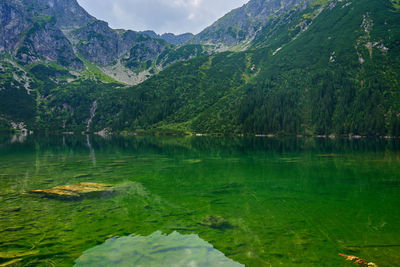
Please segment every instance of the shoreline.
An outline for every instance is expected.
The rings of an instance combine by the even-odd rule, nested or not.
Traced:
[[[97,132],[54,132],[32,131],[18,131],[0,131],[0,134],[19,135],[34,135],[38,134],[51,135],[95,135],[103,137],[116,136],[148,136],[171,137],[245,137],[268,138],[310,138],[333,139],[396,139],[400,139],[400,136],[379,136],[357,135],[348,134],[338,135],[333,134],[327,135],[315,135],[293,134],[239,134],[209,133],[205,134],[201,133],[188,133],[166,132],[108,132],[103,131]]]

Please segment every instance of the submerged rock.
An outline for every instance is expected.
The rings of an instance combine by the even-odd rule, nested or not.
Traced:
[[[81,197],[97,195],[104,193],[109,193],[113,192],[113,186],[108,184],[86,183],[79,183],[79,184],[59,186],[50,189],[32,190],[26,192],[32,194],[37,194],[52,198],[73,199],[81,198]]]
[[[201,222],[202,225],[207,226],[212,228],[221,229],[228,228],[232,227],[230,223],[225,219],[223,217],[219,216],[210,215],[210,216],[205,217]]]
[[[9,207],[4,210],[7,212],[17,212],[21,211],[21,207],[20,206],[17,206],[13,207]]]

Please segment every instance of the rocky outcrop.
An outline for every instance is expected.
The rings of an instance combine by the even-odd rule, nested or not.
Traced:
[[[96,20],[97,19],[90,15],[78,4],[77,0],[2,0],[11,4],[24,12],[26,19],[33,18],[39,16],[44,16],[55,17],[57,21],[56,26],[62,29],[74,28],[78,28],[83,26]]]
[[[95,18],[91,16],[81,7],[79,5],[76,0],[49,0],[45,1],[41,0],[3,0],[0,4],[0,53],[12,50],[16,48],[16,46],[25,32],[29,30],[33,23],[40,21],[54,19],[55,25],[59,29],[76,28],[81,27],[96,20]]]
[[[80,6],[76,0],[49,0],[45,1],[39,0],[35,0],[38,2],[47,2],[44,11],[57,18],[56,26],[62,29],[78,28],[93,22],[97,19],[90,15]],[[27,1],[33,1],[29,0]]]
[[[268,20],[272,17],[281,15],[300,3],[304,4],[311,1],[309,0],[289,0],[285,1],[277,0],[252,0],[243,6],[230,12],[213,24],[192,38],[189,42],[196,43],[221,44],[230,45],[235,45],[242,42],[252,40],[260,29],[265,25]]]
[[[70,33],[72,39],[77,41],[76,46],[78,52],[88,60],[104,66],[114,63],[120,58],[123,57],[128,61],[143,62],[156,58],[159,54],[163,52],[168,45],[164,40],[154,39],[145,34],[132,31],[116,30],[111,29],[106,22],[101,21],[97,21]]]
[[[184,43],[195,35],[191,34],[193,33],[186,33],[178,35],[175,35],[171,33],[165,33],[160,36],[161,38],[171,44],[179,45]]]
[[[78,55],[91,62],[103,66],[113,65],[123,59],[124,63],[131,69],[147,69],[141,63],[153,60],[167,48],[171,46],[166,40],[172,43],[181,43],[187,40],[192,34],[177,35],[169,34],[160,35],[140,32],[111,29],[106,22],[98,20],[90,15],[74,0],[5,0],[0,3],[0,54],[7,52],[13,55],[23,64],[31,64],[37,62],[56,62],[65,67],[80,71],[84,68],[83,62],[79,59]]]
[[[106,22],[100,21],[96,21],[82,28],[75,30],[72,34],[73,38],[80,41],[76,45],[77,51],[86,59],[93,62],[103,65],[107,65],[117,59],[118,55],[118,34],[111,29]]]
[[[184,43],[194,36],[192,33],[186,33],[178,35],[176,35],[172,33],[167,33],[160,35],[156,33],[153,31],[144,31],[140,33],[142,33],[147,35],[152,38],[157,39],[161,39],[171,44],[178,45],[180,45]]]
[[[24,20],[24,15],[22,11],[11,5],[6,2],[2,2],[0,5],[0,53],[4,53],[5,51],[9,51],[15,48],[20,38],[21,33],[26,29],[26,24]]]
[[[79,27],[90,21],[95,20],[81,8],[75,0],[50,0],[46,1],[36,0],[5,0],[0,5],[0,53],[8,52],[12,54],[23,64],[29,64],[41,61],[48,62],[56,62],[63,66],[78,70],[83,69],[83,63],[78,59],[74,53],[72,45],[62,32],[60,28]]]
[[[56,62],[63,66],[77,70],[81,70],[84,66],[81,60],[78,59],[73,50],[72,45],[59,28],[55,27],[53,23],[49,22],[49,23],[44,22],[42,23],[36,23],[30,28],[16,54],[16,58],[22,63],[29,64],[42,61],[49,62]]]
[[[130,50],[129,54],[129,58],[127,58],[127,62],[144,62],[155,59],[155,58],[163,52],[168,46],[166,42],[162,40],[152,39],[146,36],[146,37],[141,38],[134,44]]]

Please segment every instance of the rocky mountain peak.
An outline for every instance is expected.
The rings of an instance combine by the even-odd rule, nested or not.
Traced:
[[[161,39],[162,39],[171,44],[175,45],[179,45],[184,43],[194,36],[192,33],[187,33],[176,35],[172,33],[165,33],[161,35],[154,32],[155,31],[147,30],[149,31],[145,31],[139,32],[145,34],[152,38]]]
[[[96,19],[92,16],[87,13],[86,10],[81,7],[76,0],[47,0],[47,5],[49,8],[49,10],[53,10],[54,14],[57,18],[57,24],[61,29],[68,28],[72,28],[81,27],[89,23],[96,21]],[[40,1],[42,0],[37,0]]]
[[[233,10],[194,37],[190,42],[197,43],[205,43],[216,44],[235,45],[246,40],[248,41],[252,40],[257,33],[266,23],[271,17],[280,15],[297,5],[309,2],[312,0],[251,0],[246,4],[239,8]]]

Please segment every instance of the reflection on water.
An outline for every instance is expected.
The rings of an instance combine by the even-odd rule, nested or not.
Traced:
[[[168,256],[151,252],[155,243],[166,242],[165,246],[179,247],[190,246],[184,242],[196,240],[202,248],[209,244],[218,255],[247,266],[351,266],[338,253],[355,255],[381,266],[395,266],[400,260],[400,140],[281,138],[148,137],[124,137],[67,136],[27,136],[20,138],[0,135],[0,265],[17,259],[24,266],[74,266],[76,258],[82,259],[92,251],[133,240],[142,246],[146,243],[151,259]],[[43,198],[26,194],[26,190],[43,189],[82,182],[112,184],[117,192],[107,197],[92,197],[71,201]],[[191,253],[208,253],[209,249],[199,249]],[[109,239],[114,236],[126,236],[133,233],[130,237]],[[179,249],[170,253],[188,251]]]
[[[76,260],[76,267],[121,266],[143,266],[162,267],[166,266],[175,267],[235,267],[244,266],[224,256],[224,254],[217,250],[209,243],[203,240],[197,234],[182,235],[175,231],[168,235],[162,233],[158,231],[148,236],[132,235],[127,237],[113,238],[109,239],[103,244],[90,249],[84,252],[80,258]]]
[[[93,149],[91,144],[90,141],[90,136],[88,135],[86,135],[87,145],[89,149],[90,153],[90,157],[92,161],[94,167],[95,165],[96,167],[96,158],[94,149]]]
[[[13,135],[11,138],[10,142],[11,144],[14,143],[24,143],[26,140],[28,135],[26,133],[22,133],[24,134]]]

